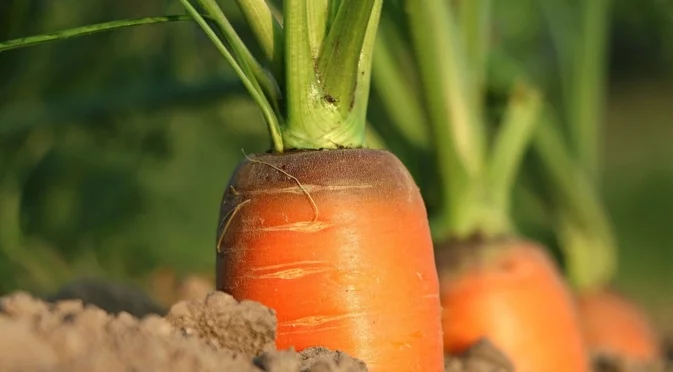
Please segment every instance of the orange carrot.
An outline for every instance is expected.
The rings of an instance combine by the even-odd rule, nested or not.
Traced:
[[[444,246],[437,261],[440,272],[441,299],[443,307],[444,346],[446,351],[453,354],[462,352],[483,337],[488,338],[511,359],[517,371],[525,372],[588,371],[587,359],[577,322],[577,316],[571,294],[553,262],[540,246],[526,241],[506,240]]]
[[[658,336],[650,325],[648,320],[643,311],[614,290],[603,289],[581,294],[578,299],[578,305],[587,347],[596,355],[606,355],[621,358],[638,363],[657,363],[661,357]]]
[[[294,347],[299,350],[317,345],[343,350],[364,360],[371,371],[439,371],[443,369],[438,283],[425,207],[414,181],[399,160],[387,151],[363,149],[297,152],[281,155],[266,154],[250,158],[237,169],[225,193],[221,210],[220,239],[217,260],[217,288],[239,298],[259,301],[276,310],[279,320],[277,342],[279,349]]]
[[[245,159],[233,173],[222,200],[217,240],[216,288],[229,293],[239,300],[255,300],[275,309],[278,321],[277,346],[282,349],[322,346],[347,352],[366,363],[371,371],[438,372],[443,370],[439,287],[425,205],[416,184],[403,164],[389,151],[366,149],[366,120],[372,53],[383,0],[343,0],[333,3],[308,0],[284,0],[282,27],[264,1],[237,1],[257,39],[269,65],[265,71],[234,32],[214,0],[198,0],[221,29],[231,47],[231,54],[188,0],[181,0],[243,80],[267,120],[273,151]]]

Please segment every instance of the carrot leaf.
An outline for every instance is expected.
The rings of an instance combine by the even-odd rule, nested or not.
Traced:
[[[377,87],[377,92],[385,108],[390,114],[392,122],[403,136],[407,140],[414,146],[427,149],[430,145],[429,130],[424,125],[427,121],[420,101],[414,91],[410,88],[411,84],[409,75],[400,64],[394,52],[402,49],[394,42],[400,38],[396,33],[396,28],[387,18],[382,18],[374,50],[372,83]]]
[[[279,85],[283,85],[284,77],[284,50],[283,46],[284,40],[283,30],[280,24],[274,17],[270,8],[265,0],[237,0],[238,6],[247,22],[251,28],[263,52],[265,57],[269,63],[274,76]]]
[[[581,35],[578,39],[574,53],[575,58],[572,68],[570,100],[568,123],[572,140],[580,165],[586,168],[590,177],[596,182],[598,178],[599,164],[599,146],[605,65],[608,13],[610,0],[595,0],[583,2],[580,7],[582,23],[581,28]]]
[[[326,34],[328,33],[327,25],[329,21],[330,13],[330,0],[313,0],[306,3],[307,13],[307,24],[309,43],[311,50],[311,54],[315,60],[317,59],[320,52],[320,49]]]
[[[89,25],[54,32],[19,38],[11,40],[0,42],[0,52],[31,46],[38,45],[46,42],[62,40],[74,37],[89,35],[101,32],[135,26],[169,22],[190,21],[192,17],[185,15],[169,15],[167,16],[146,17],[137,19],[127,19]]]
[[[237,59],[239,64],[255,86],[265,94],[278,118],[282,118],[279,104],[281,92],[277,82],[257,61],[240,38],[217,4],[215,0],[198,0],[217,24],[233,52],[233,56]]]
[[[433,232],[437,236],[449,234],[459,238],[472,233],[480,226],[484,209],[481,203],[487,191],[483,183],[485,140],[485,127],[471,94],[466,94],[470,89],[469,70],[459,26],[454,17],[450,3],[444,0],[405,0],[403,5],[409,22],[412,43],[423,87],[425,107],[430,120],[436,153],[442,193],[442,210],[433,223],[435,227]]]
[[[585,168],[577,166],[559,129],[558,120],[549,108],[547,109],[534,137],[534,148],[542,167],[536,170],[542,173],[548,183],[545,187],[551,191],[549,198],[552,202],[557,226],[557,234],[566,257],[569,276],[575,286],[582,289],[597,287],[608,282],[612,277],[616,269],[616,248],[609,220],[594,186],[591,182]]]
[[[256,79],[257,76],[253,73],[245,57],[249,57],[246,53],[247,49],[243,50],[240,47],[234,50],[240,53],[235,58],[211,28],[188,0],[180,0],[183,5],[190,14],[203,30],[218,50],[225,58],[232,67],[252,96],[254,101],[258,104],[268,125],[274,150],[279,152],[283,152],[283,144],[280,129],[279,116],[274,112],[274,108],[268,100]],[[229,24],[216,3],[208,3],[209,0],[200,0],[208,11],[209,15],[214,18],[219,16],[219,22],[223,32],[235,32],[227,26]],[[228,38],[235,41],[239,37],[229,34]]]
[[[474,101],[474,107],[478,109],[482,107],[481,102],[485,87],[485,75],[490,38],[491,12],[492,0],[471,0],[460,2],[460,22],[463,40],[466,50],[466,58],[471,67],[469,72],[471,76],[470,81],[471,94]]]

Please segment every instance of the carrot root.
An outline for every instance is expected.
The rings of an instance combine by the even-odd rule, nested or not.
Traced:
[[[659,337],[651,326],[644,312],[617,292],[607,289],[603,289],[587,293],[583,293],[578,296],[578,306],[584,334],[587,346],[592,354],[597,355],[611,356],[626,362],[655,364],[660,362],[661,356]]]
[[[217,255],[217,288],[239,299],[252,299],[275,309],[278,319],[277,346],[281,349],[292,347],[299,350],[312,346],[323,346],[344,351],[366,362],[370,371],[443,371],[443,357],[438,279],[425,207],[417,186],[400,161],[388,151],[364,149],[346,149],[321,151],[300,151],[283,154],[266,154],[246,158],[237,168],[225,192],[220,213],[221,219],[218,236],[222,246]],[[250,201],[233,213],[243,200]]]
[[[588,356],[585,350],[576,310],[571,293],[553,262],[542,248],[530,242],[514,241],[482,242],[463,247],[450,246],[440,247],[439,253],[444,255],[438,261],[443,312],[444,346],[448,354],[460,353],[483,337],[488,339],[511,359],[517,372],[567,372],[584,372],[589,370]]]

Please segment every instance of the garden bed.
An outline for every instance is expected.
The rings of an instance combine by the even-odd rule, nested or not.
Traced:
[[[96,281],[77,281],[67,286],[55,295],[43,300],[21,291],[0,298],[0,371],[142,371],[149,370],[180,371],[258,371],[279,372],[310,371],[317,372],[338,371],[351,372],[368,371],[364,363],[342,352],[319,347],[297,352],[290,350],[277,351],[275,342],[276,318],[273,310],[253,301],[237,301],[226,293],[212,291],[199,299],[178,301],[166,312],[144,293],[135,289],[110,285]],[[458,357],[447,357],[445,365],[446,372],[507,372],[513,370],[508,359],[485,339]],[[659,371],[656,367],[620,366],[615,361],[600,363],[600,372],[622,372]]]

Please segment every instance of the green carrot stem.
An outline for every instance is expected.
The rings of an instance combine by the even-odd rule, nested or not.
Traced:
[[[586,169],[591,180],[595,183],[599,180],[600,159],[599,161],[603,105],[606,49],[610,0],[583,1],[580,7],[582,24],[581,25],[582,32],[576,43],[571,79],[572,87],[570,94],[571,103],[569,107],[568,123],[573,144],[580,165]]]
[[[0,52],[41,44],[46,42],[62,40],[80,36],[89,35],[101,32],[142,25],[171,22],[190,21],[191,17],[187,15],[169,15],[167,16],[146,17],[137,19],[127,19],[83,26],[54,32],[19,38],[2,42],[0,42]]]
[[[394,42],[402,37],[396,33],[396,29],[389,19],[382,18],[378,36],[375,45],[373,64],[373,83],[386,111],[390,113],[391,123],[413,147],[426,148],[430,145],[429,130],[426,124],[427,120],[424,114],[422,106],[415,90],[411,89],[411,80],[408,72],[403,68],[394,52],[404,46]]]
[[[486,66],[473,66],[476,60],[484,58],[484,45],[474,47],[472,55],[463,43],[466,37],[478,39],[484,44],[486,37],[483,28],[487,21],[489,8],[485,6],[478,11],[473,8],[464,10],[465,28],[469,29],[470,35],[462,35],[447,1],[439,0],[415,1],[406,0],[405,10],[409,21],[411,36],[423,87],[425,107],[431,122],[442,192],[439,215],[431,222],[436,238],[464,238],[478,233],[488,237],[509,233],[508,212],[498,209],[505,206],[502,202],[497,206],[493,204],[493,195],[502,195],[508,192],[495,191],[490,183],[489,157],[486,150],[487,140],[481,99],[476,99],[479,95],[474,76],[484,75]]]
[[[199,25],[213,43],[217,49],[229,63],[242,81],[253,98],[262,111],[263,115],[266,120],[271,137],[273,147],[276,152],[282,152],[284,148],[280,130],[279,116],[274,112],[274,108],[265,95],[259,84],[255,79],[255,76],[248,65],[246,59],[239,55],[237,59],[225,46],[205,20],[187,0],[180,0],[183,5],[193,18]],[[223,32],[232,32],[234,31],[226,27],[222,27]],[[210,9],[210,13],[217,13],[214,9]],[[230,39],[235,40],[234,36],[230,35]],[[217,4],[213,5],[217,8]],[[239,60],[242,65],[239,65]]]
[[[288,148],[316,149],[345,147],[349,148],[362,147],[365,142],[366,109],[370,85],[371,57],[381,9],[381,0],[342,0],[333,21],[316,55],[311,42],[320,39],[312,36],[312,32],[322,32],[322,25],[314,25],[315,16],[311,17],[305,0],[287,0],[284,4],[284,22],[286,42],[286,74],[287,120],[283,130],[283,140]]]
[[[545,187],[551,191],[548,197],[552,202],[556,217],[558,232],[562,248],[566,254],[568,271],[574,285],[581,289],[597,287],[609,281],[616,270],[616,250],[610,225],[602,204],[584,168],[578,167],[569,152],[558,126],[558,122],[551,110],[547,109],[535,135],[534,146],[541,167],[535,171],[543,174],[548,183]]]
[[[482,102],[485,86],[485,76],[490,39],[492,0],[470,0],[461,2],[459,7],[460,13],[460,21],[463,39],[463,43],[466,49],[466,58],[469,62],[470,82],[470,88],[474,107],[478,109],[482,108]]]
[[[493,196],[494,210],[502,212],[503,224],[508,222],[510,213],[510,202],[517,175],[524,155],[530,144],[539,120],[542,98],[540,93],[531,86],[524,83],[514,86],[501,128],[497,132],[492,148],[489,166],[489,179]],[[502,229],[509,228],[507,223]]]
[[[283,73],[284,69],[284,36],[282,27],[278,21],[274,18],[272,11],[265,0],[236,0],[244,18],[251,28],[269,64],[274,77],[280,86],[283,86],[285,77]]]
[[[358,81],[358,65],[360,61],[360,52],[363,46],[368,25],[374,5],[374,0],[343,0],[340,6],[329,32],[322,45],[316,68],[319,73],[319,79],[324,91],[328,94],[337,102],[342,102],[337,107],[341,112],[347,114],[352,107],[354,95]]]

